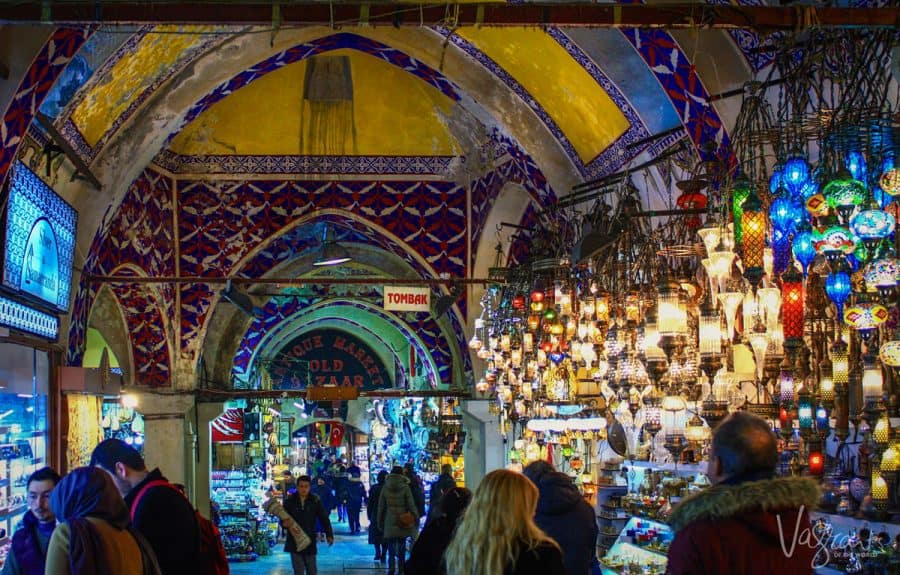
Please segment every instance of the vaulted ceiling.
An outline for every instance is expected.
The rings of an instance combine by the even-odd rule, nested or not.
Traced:
[[[482,277],[493,260],[494,226],[504,220],[532,229],[539,211],[579,182],[616,172],[631,162],[653,158],[681,139],[709,154],[730,154],[726,125],[735,112],[733,103],[709,104],[708,94],[738,85],[761,65],[751,48],[760,40],[750,32],[669,33],[651,29],[475,28],[306,27],[282,29],[158,25],[132,29],[60,29],[53,33],[26,74],[11,108],[29,121],[7,122],[3,147],[37,165],[48,134],[29,122],[39,106],[78,157],[101,180],[101,192],[68,177],[59,160],[47,170],[49,181],[79,209],[81,267],[94,274],[262,276],[290,264],[322,230],[315,222],[329,221],[344,238],[379,250],[407,266],[399,274]],[[137,322],[146,333],[130,334],[133,353],[122,361],[137,372],[170,373],[195,367],[207,330],[222,355],[255,354],[260,330],[277,327],[218,317],[217,292],[201,286],[144,290],[125,285],[118,292],[126,323]],[[463,299],[450,320],[416,319],[425,346],[434,348],[432,379],[448,381],[471,367],[458,351],[475,306]],[[83,282],[72,318],[69,359],[77,359],[84,348],[88,318],[98,290]],[[291,309],[269,301],[285,325],[298,322]],[[240,333],[234,341],[218,342],[226,325]]]

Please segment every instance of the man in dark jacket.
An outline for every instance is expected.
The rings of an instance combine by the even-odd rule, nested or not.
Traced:
[[[297,491],[286,500],[284,506],[285,511],[295,520],[311,540],[311,544],[301,551],[297,552],[295,540],[288,536],[285,546],[285,551],[291,554],[292,565],[295,575],[317,575],[316,556],[317,552],[316,535],[316,524],[317,520],[325,532],[327,542],[330,547],[334,541],[333,531],[328,515],[321,501],[316,495],[311,493],[311,478],[305,475],[298,478],[297,483]]]
[[[374,561],[380,561],[383,565],[387,560],[387,546],[384,541],[383,534],[378,525],[377,516],[380,494],[388,473],[384,470],[380,470],[377,476],[377,483],[370,488],[369,496],[367,506],[367,515],[369,522],[369,529],[368,542],[375,546],[375,554]]]
[[[60,480],[59,474],[48,466],[35,472],[27,480],[27,498],[28,510],[23,516],[19,527],[12,537],[12,544],[0,575],[43,575],[45,570],[46,556],[50,538],[56,525],[56,519],[49,505],[50,494]]]
[[[424,485],[421,479],[415,471],[414,465],[412,462],[408,462],[405,466],[404,473],[409,481],[409,487],[416,506],[418,517],[420,518],[425,516],[425,500]]]
[[[437,480],[431,485],[429,497],[429,506],[427,522],[430,522],[440,515],[441,501],[444,494],[456,486],[456,482],[452,475],[452,466],[449,464],[443,464],[441,468],[441,473]]]
[[[589,575],[591,568],[591,564],[596,552],[596,542],[599,531],[594,510],[585,500],[570,477],[555,470],[552,465],[544,461],[534,461],[522,471],[537,487],[539,491],[538,505],[535,517],[535,523],[559,544],[563,554],[567,575]]]
[[[124,499],[133,519],[133,527],[144,536],[156,554],[162,575],[196,575],[196,565],[200,549],[200,532],[194,509],[186,497],[167,481],[158,468],[148,472],[143,458],[135,449],[118,439],[109,439],[100,443],[94,450],[91,457],[91,465],[98,467],[109,473]]]
[[[676,534],[668,553],[667,573],[671,575],[750,575],[760,573],[787,573],[799,575],[812,573],[816,548],[805,543],[809,538],[810,521],[807,510],[817,505],[820,495],[818,483],[812,478],[775,478],[777,460],[776,437],[765,420],[746,412],[735,412],[720,423],[713,437],[708,472],[714,486],[682,501],[671,514],[669,523]]]
[[[366,492],[365,487],[361,481],[361,470],[355,464],[348,469],[349,478],[347,484],[347,505],[348,521],[351,535],[355,535],[361,533],[360,516],[362,506],[366,498]]]

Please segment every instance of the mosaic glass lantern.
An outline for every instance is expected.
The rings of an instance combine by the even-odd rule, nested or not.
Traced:
[[[856,248],[856,239],[848,229],[842,226],[832,226],[821,232],[817,231],[813,231],[813,244],[817,252],[824,255],[832,263],[836,262],[841,255],[845,255],[852,254]]]
[[[900,340],[891,340],[881,345],[879,356],[883,364],[893,368],[896,368],[900,367]]]
[[[684,304],[681,300],[680,293],[680,289],[677,283],[673,282],[665,282],[659,287],[658,298],[657,319],[659,332],[661,336],[674,336],[684,334],[687,330],[687,312]]]
[[[896,473],[900,468],[900,449],[898,449],[897,441],[894,439],[883,453],[881,461],[881,471],[884,473]]]
[[[825,284],[826,293],[831,300],[837,307],[839,316],[842,314],[843,306],[852,291],[852,286],[850,277],[845,271],[831,272],[827,277]]]
[[[817,253],[813,241],[813,234],[809,231],[802,231],[794,236],[793,240],[792,249],[795,258],[802,266],[803,275],[806,276],[810,265],[813,261]]]
[[[828,215],[829,208],[826,199],[822,193],[817,193],[807,198],[805,206],[807,211],[811,217],[818,217]]]
[[[784,165],[781,178],[784,184],[793,192],[797,192],[803,184],[809,180],[810,172],[809,166],[805,158],[795,156],[787,160]]]
[[[845,166],[854,180],[865,181],[867,178],[866,160],[862,153],[855,151],[850,151],[845,158]]]
[[[748,181],[744,179],[740,179],[735,182],[732,192],[732,211],[734,219],[734,241],[739,244],[742,244],[743,238],[743,205],[750,195],[751,189]]]
[[[743,207],[744,211],[742,221],[743,231],[742,258],[745,269],[744,274],[754,287],[758,286],[763,270],[763,256],[765,247],[766,227],[766,216],[762,208],[762,204],[756,192],[751,190],[751,194],[745,201]]]
[[[824,469],[824,457],[822,453],[818,451],[813,451],[809,453],[808,462],[808,469],[811,475],[815,475],[817,476],[822,474]]]
[[[785,358],[782,363],[779,378],[779,397],[781,405],[787,405],[794,401],[794,378],[792,368],[789,361]]]
[[[780,165],[776,164],[770,177],[769,182],[769,192],[773,195],[777,195],[778,188],[784,187],[784,173],[782,168]]]
[[[771,274],[772,273],[779,275],[786,271],[791,262],[791,251],[790,232],[775,228],[772,234],[772,249],[773,257]],[[767,276],[771,272],[767,268]]]
[[[851,218],[850,227],[853,232],[864,244],[872,257],[878,257],[878,249],[883,239],[887,237],[894,231],[896,223],[894,217],[890,214],[884,211],[876,209],[872,209],[862,211]]]
[[[831,360],[826,357],[823,361],[820,367],[819,392],[822,401],[830,405],[835,399],[835,386],[833,376],[833,368]]]
[[[785,340],[802,339],[804,323],[804,305],[802,275],[792,267],[782,276],[782,321]]]
[[[881,189],[891,196],[896,196],[900,195],[900,168],[892,168],[885,171],[880,178],[879,182]]]
[[[813,423],[813,409],[810,395],[804,386],[797,394],[797,400],[798,406],[797,410],[799,425],[800,429],[804,431],[811,430]]]
[[[847,344],[841,339],[837,339],[830,348],[832,365],[833,381],[836,386],[846,386],[849,382],[849,368],[848,349]]]
[[[818,183],[813,178],[803,183],[797,195],[800,200],[805,204],[809,199],[820,192]]]
[[[829,420],[827,411],[825,407],[820,404],[816,410],[816,426],[819,432],[827,432],[829,427]]]
[[[875,288],[884,298],[889,297],[900,280],[900,260],[893,258],[886,258],[871,262],[865,267],[864,278],[866,283],[869,288]]]
[[[887,504],[889,492],[888,485],[879,468],[873,467],[871,489],[872,499],[877,508],[884,508]]]
[[[845,311],[843,317],[846,324],[852,328],[857,330],[860,336],[864,341],[868,341],[876,328],[887,320],[889,316],[888,309],[881,305],[869,302],[865,302],[856,304]]]
[[[876,423],[872,432],[872,436],[876,444],[880,446],[886,446],[890,440],[891,432],[889,417],[887,413],[883,412]]]
[[[769,210],[769,217],[776,229],[788,232],[795,230],[804,220],[803,207],[800,203],[796,201],[786,189],[782,188],[778,196],[772,203]]]
[[[829,207],[836,210],[845,222],[847,221],[854,210],[866,200],[867,194],[867,187],[861,182],[853,178],[851,174],[847,173],[842,173],[826,185],[822,192],[827,202]]]

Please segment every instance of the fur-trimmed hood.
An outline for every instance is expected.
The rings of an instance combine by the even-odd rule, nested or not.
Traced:
[[[771,512],[794,510],[804,507],[808,510],[814,509],[820,500],[821,492],[818,482],[814,479],[786,477],[757,481],[751,481],[732,485],[720,484],[688,497],[675,507],[669,519],[669,524],[675,533],[692,523],[700,520],[749,519],[760,512],[767,514]]]

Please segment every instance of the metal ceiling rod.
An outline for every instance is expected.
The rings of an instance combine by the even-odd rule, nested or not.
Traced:
[[[366,277],[348,278],[252,278],[235,276],[227,277],[177,276],[144,277],[128,276],[104,276],[85,274],[86,280],[99,283],[134,284],[191,284],[224,285],[230,282],[234,284],[270,285],[275,284],[285,286],[326,285],[404,285],[412,286],[429,285],[485,285],[497,282],[486,278],[417,278],[409,279]]]
[[[564,3],[484,4],[455,4],[453,26],[551,26],[593,28],[617,28],[720,29],[793,30],[815,26],[819,28],[873,27],[896,28],[900,11],[897,7],[872,8],[845,8],[802,6],[757,6],[711,5],[696,3],[652,4],[608,4],[568,2]],[[273,26],[273,6],[278,6],[278,26],[283,28],[293,25],[356,25],[419,26],[447,22],[447,2],[415,5],[404,3],[334,2],[233,1],[179,2],[175,1],[141,2],[136,0],[42,1],[27,0],[16,3],[7,3],[0,8],[0,23],[111,24],[165,23],[250,24]]]

